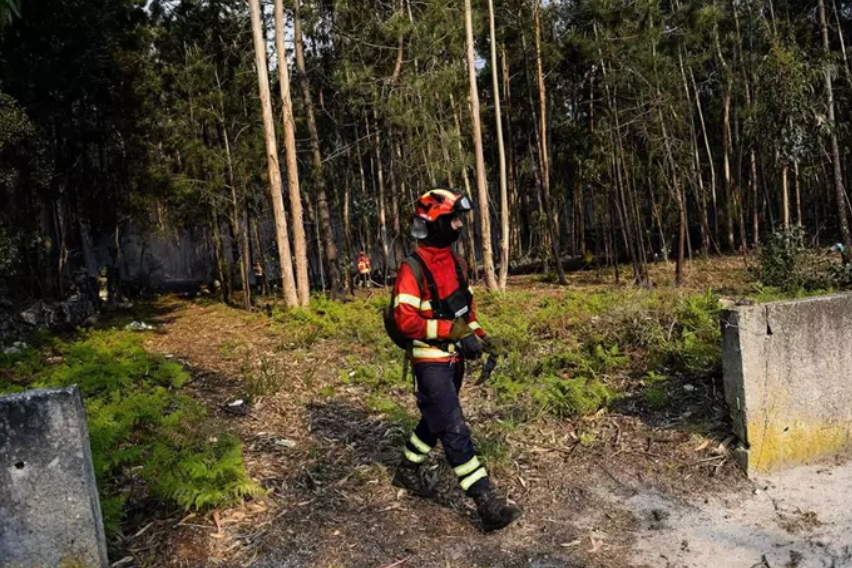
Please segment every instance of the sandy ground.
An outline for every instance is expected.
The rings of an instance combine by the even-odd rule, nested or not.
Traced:
[[[633,560],[638,564],[671,568],[747,567],[835,568],[852,566],[852,510],[849,499],[852,488],[852,462],[839,465],[805,466],[755,479],[755,489],[750,493],[740,492],[691,500],[673,500],[659,493],[642,491],[625,501],[624,505],[638,516],[647,520],[646,525],[636,536]]]

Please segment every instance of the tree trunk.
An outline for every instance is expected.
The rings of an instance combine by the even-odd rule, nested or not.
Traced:
[[[229,270],[223,250],[219,222],[218,213],[215,206],[211,205],[210,210],[210,219],[209,221],[211,229],[214,248],[214,255],[217,272],[217,277],[221,287],[222,301],[227,304],[230,303],[230,288],[226,280]]]
[[[343,257],[351,262],[346,262],[344,274],[349,293],[354,295],[354,286],[351,260],[353,257],[352,234],[352,230],[350,214],[351,192],[351,185],[353,177],[352,170],[352,163],[350,146],[346,145],[346,158],[347,168],[344,189],[344,194],[341,207],[342,211],[343,232],[344,246],[345,249]]]
[[[505,290],[507,281],[509,260],[509,212],[506,159],[503,135],[497,60],[496,38],[494,16],[493,0],[488,0],[492,80],[499,162],[501,218],[500,262],[498,286],[500,290]]]
[[[224,99],[218,72],[216,72],[216,76],[219,104],[219,125],[222,130],[222,136],[225,146],[228,177],[228,183],[230,187],[231,207],[230,223],[232,238],[234,245],[233,255],[235,260],[239,264],[241,285],[243,290],[243,304],[246,311],[251,311],[251,300],[249,280],[250,271],[248,249],[248,236],[241,226],[240,204],[237,195],[233,163],[230,146],[230,139],[225,118]]]
[[[507,118],[506,125],[507,142],[510,152],[510,158],[507,164],[507,180],[510,199],[510,231],[512,236],[510,242],[510,255],[520,259],[522,255],[521,244],[521,233],[520,202],[517,184],[517,161],[512,128],[512,111],[509,68],[508,60],[506,54],[505,43],[501,47],[503,71],[502,75]]]
[[[450,101],[454,115],[455,133],[459,155],[459,161],[462,166],[462,176],[466,194],[471,196],[471,186],[467,169],[463,146],[461,140],[460,122],[459,113],[452,93],[450,93]],[[475,253],[474,227],[472,221],[464,231],[467,236],[467,242],[466,247],[468,267],[472,274],[472,279],[474,282],[478,280],[478,274]]]
[[[286,214],[284,208],[277,146],[267,70],[266,44],[263,38],[259,0],[249,0],[251,15],[254,47],[265,137],[271,200],[274,215],[283,293],[286,307],[294,307],[299,305],[292,262]]]
[[[468,72],[470,93],[472,131],[475,150],[477,180],[478,208],[480,223],[483,267],[486,286],[489,291],[498,291],[498,285],[495,275],[491,237],[487,182],[480,122],[480,108],[476,75],[473,39],[471,0],[465,0],[465,18]]]
[[[802,213],[801,204],[801,189],[799,167],[799,163],[797,159],[794,163],[795,189],[795,200],[797,220],[797,225],[801,228],[803,225]]]
[[[852,239],[850,233],[846,210],[846,198],[842,176],[842,169],[840,161],[840,154],[836,129],[833,89],[830,66],[826,64],[824,72],[828,112],[828,123],[830,130],[830,134],[836,204],[842,242],[847,247],[852,247]],[[827,57],[831,57],[825,11],[824,0],[818,0],[819,16],[822,33],[823,47]],[[849,261],[848,255],[844,253],[844,260]]]
[[[287,173],[291,212],[293,239],[293,248],[296,271],[296,282],[299,305],[308,307],[310,299],[310,288],[308,274],[308,262],[307,243],[304,225],[295,136],[295,131],[289,73],[284,44],[284,31],[283,0],[275,0],[275,26],[276,30],[275,41],[278,58],[279,83],[282,102],[282,115]]]
[[[542,181],[544,206],[547,218],[546,222],[551,243],[551,249],[558,276],[558,283],[562,285],[568,284],[562,264],[559,249],[559,235],[554,212],[551,205],[547,126],[547,108],[541,49],[541,41],[540,0],[533,0],[538,84],[539,88],[541,145],[540,153],[541,157]]]
[[[387,233],[384,182],[383,170],[381,156],[381,142],[378,124],[375,124],[375,155],[377,170],[377,180],[378,188],[377,203],[379,226],[379,237],[382,250],[383,268],[385,281],[387,280],[390,268],[389,249],[387,241]],[[369,122],[367,122],[367,131],[369,137]]]
[[[397,265],[401,263],[405,258],[400,218],[399,197],[396,173],[396,163],[394,159],[395,145],[393,135],[389,133],[389,172],[391,191],[391,222],[393,234],[393,240],[392,247],[394,254],[394,260]]]
[[[782,166],[781,178],[782,194],[782,224],[785,229],[789,229],[790,225],[789,194],[788,171],[789,170],[788,166],[785,162]]]
[[[341,291],[341,283],[337,247],[334,240],[328,203],[326,192],[324,172],[314,107],[305,66],[301,14],[301,0],[294,0],[294,37],[296,60],[300,85],[307,113],[307,120],[310,134],[312,165],[312,181],[317,194],[317,205],[321,237],[328,269],[329,284],[332,298],[336,298]]]

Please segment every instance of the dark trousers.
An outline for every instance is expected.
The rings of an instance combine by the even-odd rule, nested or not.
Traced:
[[[463,489],[471,495],[480,493],[489,487],[489,482],[485,468],[477,458],[470,430],[465,423],[458,395],[462,385],[464,374],[464,362],[455,363],[419,363],[414,365],[413,369],[418,390],[417,395],[417,404],[421,414],[421,419],[406,445],[406,457],[411,461],[417,463],[425,460],[425,456],[440,440],[449,464],[454,470]]]

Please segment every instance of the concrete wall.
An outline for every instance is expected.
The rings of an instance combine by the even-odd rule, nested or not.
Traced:
[[[61,389],[38,389],[19,394],[0,397],[0,568],[73,566],[78,567],[108,566],[101,512],[91,459],[89,442],[81,397],[76,388]]]
[[[724,377],[726,399],[732,415],[734,431],[743,443],[737,453],[740,463],[749,474],[777,469],[833,455],[852,446],[852,293],[742,307],[723,312],[722,321]]]

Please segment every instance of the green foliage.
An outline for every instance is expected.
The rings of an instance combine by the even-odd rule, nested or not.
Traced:
[[[804,240],[805,236],[802,227],[793,226],[787,229],[781,228],[774,231],[758,251],[759,269],[759,278],[765,285],[779,288],[786,292],[793,291],[803,287],[807,279],[807,275],[803,271],[805,257],[807,253]]]
[[[283,369],[276,359],[272,359],[262,354],[258,360],[257,365],[253,365],[248,356],[241,366],[241,371],[246,392],[247,397],[251,401],[264,397],[273,395],[281,390],[285,369]]]
[[[482,305],[480,317],[486,329],[496,334],[490,325],[496,320],[496,329],[505,329],[511,334],[521,330],[523,338],[514,344],[520,347],[498,365],[490,384],[504,402],[529,407],[536,412],[542,411],[564,416],[575,416],[594,411],[611,403],[617,393],[611,388],[615,381],[635,377],[665,377],[668,372],[694,376],[710,376],[721,372],[721,355],[718,298],[712,293],[682,296],[671,292],[614,290],[587,294],[569,292],[560,298],[546,297],[537,303],[511,296],[505,300],[513,305],[510,309],[499,304],[504,300],[496,298]]]
[[[646,404],[653,409],[659,409],[663,408],[669,404],[669,397],[666,388],[663,386],[652,386],[645,391],[644,399]]]
[[[124,487],[137,475],[144,480],[152,494],[190,509],[202,509],[227,505],[248,496],[259,496],[263,490],[247,476],[242,462],[240,442],[232,436],[205,432],[205,408],[193,399],[177,392],[190,378],[181,366],[162,357],[150,355],[143,349],[141,337],[131,332],[99,331],[84,334],[75,341],[53,341],[40,347],[65,358],[61,364],[44,365],[40,349],[30,348],[18,355],[0,355],[0,392],[19,390],[25,384],[29,388],[77,385],[83,395],[93,459],[106,525],[111,534],[118,532],[124,503],[127,497]]]
[[[412,430],[416,426],[418,419],[410,414],[406,409],[384,394],[376,393],[371,393],[366,400],[366,406],[372,411],[386,415],[390,421],[402,431],[406,433]]]
[[[852,289],[852,263],[846,262],[842,262],[840,263],[834,263],[829,266],[827,277],[828,283],[833,289],[844,290]]]
[[[532,401],[537,408],[548,413],[561,417],[570,417],[583,416],[607,407],[618,398],[615,392],[598,379],[583,377],[568,379],[553,375],[545,375],[538,386],[532,392]]]

